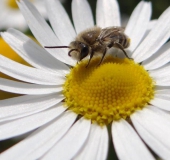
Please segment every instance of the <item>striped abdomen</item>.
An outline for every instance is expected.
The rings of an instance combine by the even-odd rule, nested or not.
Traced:
[[[114,39],[116,40],[114,41],[122,45],[124,49],[125,48],[129,47],[130,43],[130,39],[123,33],[118,32],[117,35],[115,35]]]

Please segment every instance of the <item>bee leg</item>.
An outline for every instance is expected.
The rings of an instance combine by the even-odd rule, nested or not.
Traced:
[[[92,52],[91,50],[90,57],[90,58],[87,65],[86,64],[86,69],[88,67],[92,58],[94,54],[93,50]]]
[[[102,57],[98,65],[99,66],[102,62],[106,54],[106,47],[103,53]]]
[[[129,57],[125,51],[123,47],[120,43],[115,43],[114,46],[115,46],[122,50],[125,55],[128,59],[133,59]]]

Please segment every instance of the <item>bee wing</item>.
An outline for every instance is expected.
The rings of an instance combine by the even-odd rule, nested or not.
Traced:
[[[105,40],[105,39],[109,39],[113,36],[118,32],[124,32],[125,27],[124,29],[124,27],[119,27],[115,26],[113,27],[109,27],[102,29],[100,35],[99,34],[98,38],[101,42]]]

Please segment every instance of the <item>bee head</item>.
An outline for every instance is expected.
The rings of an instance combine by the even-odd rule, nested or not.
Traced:
[[[71,42],[69,46],[69,50],[68,55],[77,60],[78,61],[80,61],[87,56],[88,56],[90,49],[88,45],[84,43],[78,41],[75,41]]]

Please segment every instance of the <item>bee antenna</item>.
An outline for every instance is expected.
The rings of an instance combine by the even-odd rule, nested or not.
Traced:
[[[77,51],[77,49],[71,49],[68,53],[69,57],[70,56],[72,55],[70,53],[73,51]]]
[[[44,48],[71,48],[68,46],[44,46]]]

